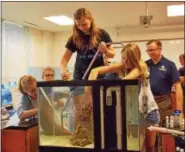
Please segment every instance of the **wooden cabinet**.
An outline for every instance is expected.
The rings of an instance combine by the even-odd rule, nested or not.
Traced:
[[[175,142],[173,136],[169,134],[161,134],[162,144],[162,152],[175,152]]]
[[[2,152],[16,152],[14,151],[21,152],[38,152],[39,137],[38,136],[38,125],[32,127],[24,129],[10,128],[3,129],[1,133],[1,137],[2,142],[1,149]]]

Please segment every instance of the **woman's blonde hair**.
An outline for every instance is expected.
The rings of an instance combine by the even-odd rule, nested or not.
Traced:
[[[81,8],[77,10],[76,11],[73,15],[74,19],[75,20],[79,20],[83,17],[90,20],[91,22],[90,33],[89,46],[90,48],[94,48],[97,45],[99,36],[100,34],[100,30],[96,27],[93,16],[92,15],[89,10],[88,10],[85,8]],[[75,44],[76,44],[79,49],[80,49],[84,46],[85,42],[85,41],[82,36],[82,33],[78,28],[76,24],[74,24],[73,28],[73,32],[71,37],[68,39],[70,40],[72,39]]]
[[[138,68],[141,73],[141,76],[144,78],[148,77],[147,65],[142,61],[141,60],[141,52],[139,46],[136,44],[130,43],[128,44],[123,48],[121,52],[124,57],[125,57],[127,64],[131,66],[131,69],[129,70],[132,70],[134,68]],[[126,72],[130,72],[130,71],[126,71]]]
[[[19,91],[23,94],[26,94],[27,89],[28,91],[29,86],[34,85],[32,84],[36,83],[36,80],[33,76],[29,75],[25,75],[21,77],[19,81],[18,87]]]
[[[43,70],[42,75],[42,79],[44,79],[45,72],[48,71],[52,71],[55,76],[55,72],[53,68],[49,67],[45,67]]]

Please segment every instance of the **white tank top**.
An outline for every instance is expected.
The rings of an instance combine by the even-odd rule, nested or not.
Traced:
[[[149,81],[149,79],[143,79],[141,83],[141,86],[139,96],[139,111],[145,116],[143,117],[147,117],[147,116],[151,111],[159,109],[157,104],[152,93]]]

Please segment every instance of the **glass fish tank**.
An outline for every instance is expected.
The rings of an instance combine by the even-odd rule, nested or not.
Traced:
[[[110,151],[114,150],[119,151],[140,151],[141,147],[142,133],[139,123],[139,103],[138,99],[139,95],[139,82],[136,80],[101,80],[91,81],[83,80],[65,81],[55,80],[57,81],[43,82],[38,82],[37,86],[39,109],[38,115],[39,121],[39,152],[56,151],[54,152],[63,151],[94,151],[102,151],[100,150]]]

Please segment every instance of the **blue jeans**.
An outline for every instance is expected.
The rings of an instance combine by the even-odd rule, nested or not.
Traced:
[[[160,123],[160,115],[158,110],[154,110],[152,111],[148,114],[146,118],[145,119],[141,113],[140,115],[140,124],[145,125],[155,125]]]

